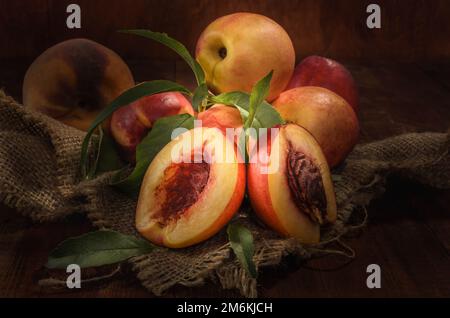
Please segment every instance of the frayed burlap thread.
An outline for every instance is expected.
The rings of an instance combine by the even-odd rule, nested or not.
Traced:
[[[38,222],[56,220],[73,213],[85,213],[96,227],[113,229],[128,234],[137,235],[134,226],[134,215],[137,198],[122,194],[109,185],[113,174],[107,173],[92,180],[80,182],[79,173],[80,150],[84,133],[64,125],[48,117],[25,108],[0,91],[0,200]],[[363,145],[358,145],[346,160],[345,166],[335,179],[335,188],[338,207],[338,221],[331,227],[324,229],[320,245],[306,247],[293,239],[281,238],[263,226],[250,213],[241,213],[238,217],[253,233],[255,240],[255,263],[258,268],[279,265],[287,255],[294,255],[300,259],[307,259],[314,256],[334,253],[353,258],[354,254],[341,239],[343,235],[365,224],[364,216],[358,224],[352,224],[349,220],[375,197],[383,193],[387,176],[393,172],[438,188],[450,188],[450,176],[449,135],[442,133],[411,133]],[[159,248],[150,254],[134,258],[129,261],[142,284],[156,295],[161,295],[174,285],[197,286],[209,279],[220,284],[225,289],[237,288],[246,297],[257,297],[257,281],[249,276],[236,260],[223,231],[207,241],[186,249],[174,250]],[[45,281],[46,286],[55,285],[50,279]],[[333,243],[341,248],[332,248]]]

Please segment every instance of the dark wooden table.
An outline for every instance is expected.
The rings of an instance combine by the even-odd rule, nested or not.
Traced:
[[[436,190],[392,175],[389,181],[385,195],[373,201],[368,208],[369,224],[358,236],[347,239],[347,243],[356,251],[356,258],[350,262],[340,256],[331,256],[314,260],[301,264],[291,261],[279,268],[263,270],[259,282],[259,294],[265,297],[450,297],[450,208],[450,190]],[[446,132],[450,123],[450,65],[391,64],[379,62],[347,63],[360,87],[361,99],[361,142],[367,142],[407,132],[418,131]],[[0,204],[0,296],[17,297],[152,297],[128,271],[101,285],[88,286],[78,291],[50,291],[39,287],[36,282],[42,274],[42,267],[49,252],[61,241],[71,236],[78,235],[92,229],[88,221],[81,214],[56,223],[34,224],[10,209]],[[175,80],[192,87],[192,77],[184,64],[167,61],[129,61],[137,80],[146,80],[162,78]],[[9,61],[0,61],[0,86],[20,100],[22,78],[30,61]],[[165,295],[171,297],[189,297],[240,296],[236,290],[226,291],[211,283],[198,288],[175,287]],[[380,265],[382,273],[382,289],[370,289],[366,288],[367,266],[374,263]]]

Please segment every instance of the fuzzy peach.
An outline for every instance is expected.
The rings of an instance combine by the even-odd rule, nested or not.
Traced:
[[[357,142],[359,133],[359,123],[356,115],[352,108],[343,98],[329,90],[321,87],[305,86],[306,87],[295,88],[284,92],[274,101],[273,105],[287,122],[295,123],[303,127],[311,133],[320,145],[330,167],[334,167],[341,163],[352,149]]]
[[[37,110],[70,126],[86,131],[97,116],[107,105],[124,91],[134,86],[134,79],[127,65],[116,53],[102,45],[93,41],[85,39],[72,39],[60,43],[48,49],[33,62],[26,73],[23,85],[23,104],[27,107]]]
[[[173,248],[181,248],[196,244],[211,237],[227,224],[239,208],[243,199],[245,188],[245,164],[238,160],[234,144],[226,138],[219,129],[198,127],[182,134],[165,146],[154,159],[146,172],[141,188],[136,213],[136,228],[144,237],[156,244]],[[227,155],[221,157],[219,153]],[[195,160],[197,154],[199,159]]]
[[[320,239],[320,225],[329,222],[334,222],[336,218],[336,204],[334,190],[328,165],[320,147],[312,136],[306,130],[295,124],[289,124],[278,127],[277,131],[269,133],[267,143],[252,149],[247,176],[249,197],[254,211],[266,224],[284,236],[294,237],[306,244],[318,243]],[[268,155],[269,161],[260,160],[260,155]]]

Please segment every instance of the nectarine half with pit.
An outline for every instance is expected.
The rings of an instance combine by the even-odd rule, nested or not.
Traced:
[[[60,43],[48,49],[35,60],[26,72],[23,85],[23,104],[27,107],[37,110],[66,124],[82,130],[87,130],[100,112],[113,100],[126,90],[134,86],[134,79],[127,65],[116,53],[102,45],[93,41],[85,39],[72,39]]]
[[[196,59],[205,71],[208,87],[216,93],[228,92],[237,90],[250,92],[255,84],[272,70],[274,71],[267,100],[272,101],[284,90],[292,75],[295,64],[295,52],[291,39],[285,30],[273,20],[265,16],[252,13],[239,12],[221,17],[212,22],[202,33],[198,40],[196,48]]]
[[[341,163],[352,149],[357,142],[359,133],[359,125],[357,117],[350,105],[340,96],[325,88],[309,86],[295,88],[284,92],[274,101],[273,105],[280,114],[287,122],[291,122],[301,126],[310,132],[320,145],[330,167],[334,167]]]
[[[233,216],[239,208],[243,199],[245,188],[245,167],[243,162],[238,159],[233,142],[229,141],[219,129],[198,127],[180,135],[165,146],[153,160],[148,169],[142,183],[136,213],[136,228],[143,236],[155,244],[173,248],[182,248],[198,243],[209,238],[218,232]]]
[[[154,122],[158,119],[162,117],[185,113],[193,115],[194,111],[189,101],[179,92],[165,92],[144,97],[126,106],[121,107],[113,113],[110,126],[111,133],[119,147],[122,155],[126,160],[133,163],[135,159],[136,148],[152,127]]]
[[[292,124],[279,126],[275,131],[270,130],[266,138],[266,143],[259,142],[257,147],[252,147],[247,176],[249,197],[255,213],[269,226],[282,235],[296,238],[303,243],[310,244],[320,242],[320,225],[329,222],[334,222],[336,218],[336,204],[334,190],[328,165],[320,147],[312,135],[298,125]],[[260,159],[267,154],[268,160]]]

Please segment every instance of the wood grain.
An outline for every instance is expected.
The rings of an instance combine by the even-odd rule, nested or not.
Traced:
[[[292,37],[298,58],[313,54],[323,55],[340,59],[362,59],[418,62],[427,61],[450,60],[450,24],[448,20],[450,13],[450,3],[445,0],[382,0],[376,1],[382,8],[382,28],[371,30],[366,27],[366,6],[374,1],[361,0],[254,0],[250,1],[234,0],[223,1],[215,0],[136,0],[132,1],[118,0],[77,0],[82,10],[82,27],[79,31],[66,29],[66,6],[74,1],[64,0],[12,1],[0,0],[0,38],[3,45],[0,54],[0,58],[35,58],[46,48],[65,39],[77,37],[87,37],[105,44],[127,58],[143,58],[170,59],[176,56],[159,45],[143,39],[138,39],[131,36],[118,34],[117,30],[127,28],[144,28],[166,32],[181,41],[192,51],[201,32],[211,21],[223,15],[239,11],[248,11],[267,15],[282,25]]]

